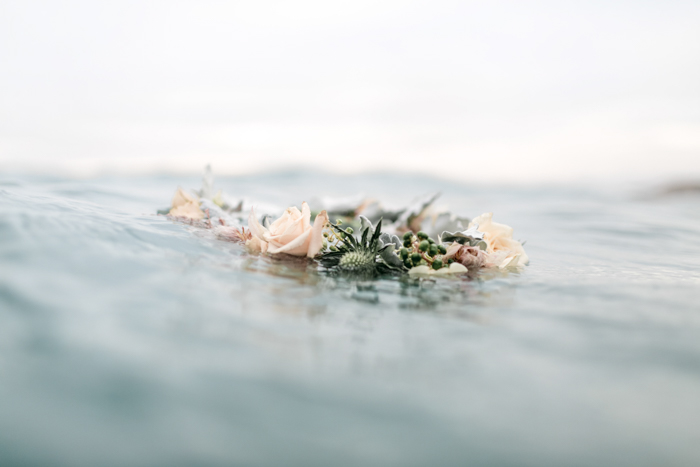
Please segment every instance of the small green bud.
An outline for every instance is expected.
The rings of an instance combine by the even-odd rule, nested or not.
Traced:
[[[453,263],[454,261],[454,259],[453,258],[449,258],[447,261],[447,263],[448,265]]]
[[[405,259],[403,263],[404,265],[405,266],[410,269],[411,268],[413,267],[413,264],[411,260],[407,258],[408,259]]]
[[[403,238],[404,241],[411,240],[412,240],[413,235],[411,231],[408,231],[404,233],[402,238]]]
[[[441,260],[435,260],[432,264],[432,268],[436,270],[441,269],[443,266],[443,264]]]
[[[412,253],[410,258],[413,263],[417,265],[420,261],[421,261],[422,257],[419,253]]]
[[[438,248],[436,245],[432,244],[431,244],[429,248],[429,252],[430,256],[435,256],[438,252]]]
[[[424,232],[423,231],[419,231],[416,235],[419,239],[423,240],[427,240],[428,239],[428,235]]]
[[[323,237],[328,238],[328,232],[323,232]]]
[[[428,241],[426,240],[424,240],[420,242],[419,246],[419,250],[424,252],[428,250],[430,245]]]
[[[409,240],[404,240],[403,244],[405,246],[403,247],[410,248],[412,246],[412,242],[410,238]]]
[[[432,238],[428,238],[429,243],[431,244],[435,244],[435,242]]]
[[[338,219],[340,218],[336,219],[336,225],[342,225],[342,219]]]
[[[445,255],[447,251],[446,247],[442,245],[438,245],[438,249],[439,253]]]
[[[348,234],[352,234],[354,233],[354,229],[353,229],[350,227],[349,226],[346,230],[346,231]]]
[[[330,247],[331,252],[332,251],[338,251],[338,248],[336,246],[332,245]]]
[[[408,258],[409,254],[408,249],[406,248],[401,248],[400,252],[400,256],[404,259]]]

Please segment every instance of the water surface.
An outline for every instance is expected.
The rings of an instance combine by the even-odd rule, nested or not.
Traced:
[[[286,206],[320,195],[352,195],[360,192],[397,205],[419,194],[441,190],[440,204],[470,218],[492,210],[496,221],[514,226],[532,261],[522,273],[465,280],[351,282],[318,274],[312,263],[249,255],[242,246],[217,240],[210,233],[154,214],[168,205],[176,186],[199,187],[199,178],[159,177],[76,179],[0,176],[0,465],[106,466],[276,465],[443,465],[556,466],[567,465],[700,465],[700,197],[690,194],[657,198],[645,196],[645,187],[516,187],[463,185],[427,178],[384,175],[339,177],[291,173],[220,179],[216,183],[229,194]]]

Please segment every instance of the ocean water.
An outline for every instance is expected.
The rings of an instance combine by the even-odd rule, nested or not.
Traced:
[[[439,203],[469,218],[493,210],[495,220],[513,226],[532,261],[521,273],[481,276],[474,279],[411,281],[394,279],[362,284],[318,274],[312,263],[249,255],[242,246],[218,240],[209,232],[156,215],[156,210],[167,207],[176,186],[199,188],[199,177],[144,177],[79,180],[0,175],[0,465],[103,466],[310,466],[381,465],[614,466],[700,465],[700,195],[655,196],[652,186],[483,186],[385,174],[349,176],[287,173],[217,179],[217,188],[261,202],[296,206],[313,196],[364,194],[396,204],[425,192],[442,191]]]

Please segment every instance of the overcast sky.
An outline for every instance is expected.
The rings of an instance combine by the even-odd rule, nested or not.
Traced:
[[[417,171],[466,180],[531,182],[600,179],[664,179],[700,177],[700,1],[628,1],[390,2],[134,1],[0,1],[0,171],[46,171],[84,176],[101,173],[199,172],[210,161],[218,174],[307,167],[336,171],[394,170]]]

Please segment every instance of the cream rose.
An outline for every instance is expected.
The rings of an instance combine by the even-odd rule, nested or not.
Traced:
[[[529,259],[521,243],[513,239],[513,229],[506,225],[493,222],[492,219],[493,213],[485,213],[476,218],[469,224],[469,228],[477,225],[477,230],[485,234],[484,239],[487,244],[487,253],[489,253],[489,258],[486,264],[505,268],[511,266],[523,266],[529,263]]]
[[[195,196],[185,192],[182,188],[178,188],[172,200],[172,207],[168,214],[175,217],[183,217],[193,219],[204,219],[204,214],[201,209],[199,203],[199,199]]]
[[[252,209],[248,220],[249,229],[253,237],[245,243],[252,249],[272,254],[285,253],[291,255],[313,257],[320,251],[323,241],[323,229],[328,220],[328,216],[325,210],[317,215],[312,228],[310,221],[310,208],[305,201],[300,212],[296,207],[289,207],[282,216],[266,228],[259,223]]]

